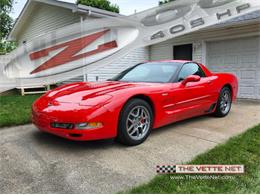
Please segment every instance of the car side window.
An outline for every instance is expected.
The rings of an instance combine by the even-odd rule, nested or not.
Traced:
[[[206,76],[204,72],[200,66],[194,63],[186,63],[182,68],[179,74],[178,78],[178,82],[180,82],[187,78],[188,76],[192,75],[196,75],[201,77],[205,77]]]

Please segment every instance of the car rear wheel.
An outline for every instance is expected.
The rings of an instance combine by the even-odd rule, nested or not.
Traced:
[[[227,87],[225,87],[221,90],[217,105],[216,110],[214,114],[216,115],[214,116],[220,117],[224,117],[228,115],[231,109],[232,103],[232,97],[231,90]]]
[[[117,140],[121,143],[125,145],[133,146],[138,145],[142,143],[146,140],[149,135],[152,128],[153,120],[153,115],[151,107],[146,101],[139,99],[132,99],[125,105],[120,115]]]

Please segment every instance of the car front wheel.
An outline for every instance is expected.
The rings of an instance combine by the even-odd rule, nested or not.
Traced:
[[[231,109],[232,103],[232,97],[231,90],[227,87],[225,87],[221,90],[217,105],[215,113],[215,116],[220,117],[224,117],[228,115]]]
[[[142,143],[146,140],[149,135],[152,128],[153,122],[153,113],[150,105],[145,101],[141,99],[132,99],[125,105],[121,113],[119,121],[118,132],[117,140],[121,143],[126,145],[133,146],[138,145]]]

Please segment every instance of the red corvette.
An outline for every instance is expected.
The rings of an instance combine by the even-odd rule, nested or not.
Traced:
[[[49,92],[37,100],[33,105],[33,122],[40,130],[63,137],[68,139],[81,141],[114,138],[120,142],[127,145],[137,145],[145,141],[152,129],[158,128],[168,124],[201,115],[212,114],[218,117],[223,117],[227,115],[231,108],[232,102],[236,100],[238,89],[238,82],[236,77],[230,74],[223,73],[219,74],[211,73],[204,65],[188,61],[160,61],[158,62],[149,62],[137,65],[128,69],[109,81],[101,83],[87,83],[83,82],[70,84],[57,88]]]

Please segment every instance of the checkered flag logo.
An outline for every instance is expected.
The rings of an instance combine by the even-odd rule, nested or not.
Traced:
[[[176,173],[176,165],[160,165],[162,166],[158,165],[156,168],[156,172],[159,174],[172,174]]]

